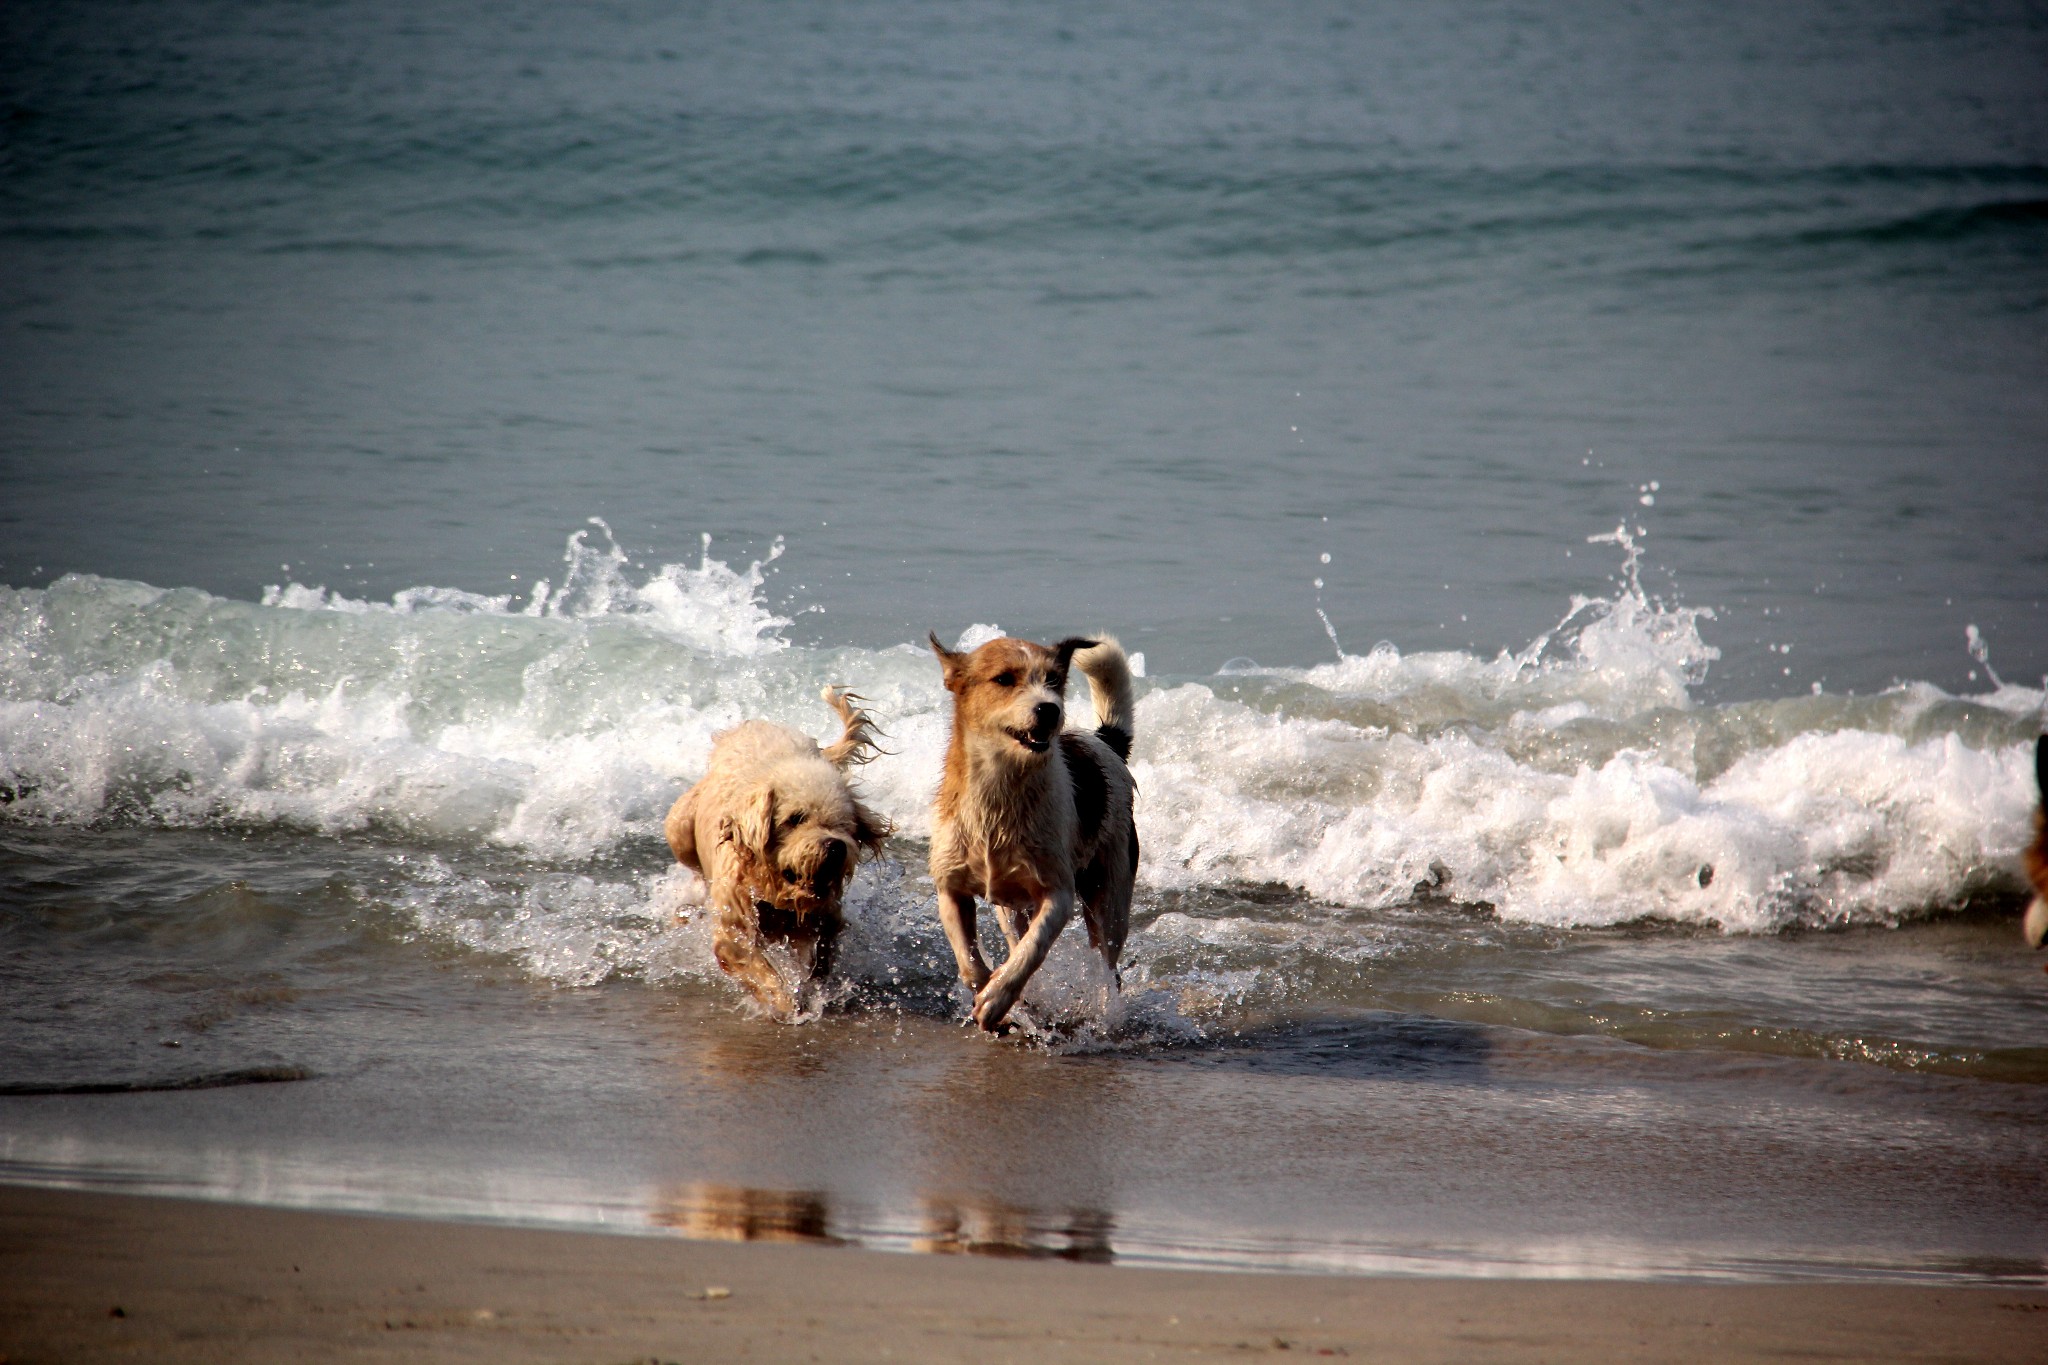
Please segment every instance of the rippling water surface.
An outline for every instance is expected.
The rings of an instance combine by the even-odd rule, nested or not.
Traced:
[[[2016,935],[2047,659],[2047,29],[2027,7],[1717,7],[1713,12],[1184,6],[405,7],[45,6],[0,24],[0,1179],[114,1184],[246,1199],[942,1251],[1366,1272],[2043,1280],[2048,983]],[[1134,765],[1145,859],[1121,997],[1065,942],[1003,1043],[971,1034],[921,867],[948,713],[924,630],[949,639],[1113,629],[1142,660]],[[899,835],[856,879],[844,967],[820,1015],[792,1028],[758,1021],[719,973],[658,824],[723,727],[755,715],[822,732],[825,682],[871,698],[891,751],[860,777]]]

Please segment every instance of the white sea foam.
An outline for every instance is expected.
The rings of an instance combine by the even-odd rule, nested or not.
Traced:
[[[568,538],[561,587],[552,589],[549,579],[537,580],[519,614],[527,617],[587,621],[610,618],[630,620],[662,635],[721,656],[749,657],[788,648],[779,631],[792,622],[767,610],[760,601],[765,565],[781,557],[785,544],[778,538],[767,557],[740,573],[710,555],[711,536],[705,534],[698,566],[666,564],[637,584],[628,572],[630,561],[605,521],[594,517],[588,521],[606,537],[602,549],[589,543],[589,531],[580,529]],[[513,595],[486,596],[449,588],[417,587],[400,590],[389,605],[351,599],[325,589],[292,583],[265,589],[263,605],[299,610],[412,615],[433,611],[506,616],[515,612]]]
[[[1588,539],[1589,543],[1617,545],[1624,552],[1616,593],[1610,597],[1576,596],[1558,624],[1518,651],[1502,651],[1489,661],[1460,651],[1434,651],[1405,655],[1391,642],[1380,642],[1364,655],[1350,655],[1304,670],[1238,668],[1236,674],[1294,678],[1337,696],[1367,699],[1400,707],[1405,711],[1449,707],[1449,715],[1493,723],[1513,712],[1538,711],[1555,721],[1593,715],[1622,720],[1659,707],[1683,709],[1692,705],[1689,689],[1701,682],[1720,651],[1701,639],[1699,622],[1714,618],[1711,609],[1670,605],[1649,596],[1640,583],[1641,532],[1623,527]]]
[[[1458,730],[1422,737],[1263,714],[1195,684],[1146,696],[1139,709],[1140,830],[1153,883],[1186,886],[1227,879],[1287,882],[1335,904],[1388,906],[1424,893],[1492,904],[1504,918],[1564,925],[1607,924],[1651,915],[1763,931],[1794,923],[1889,918],[1951,903],[2004,877],[2024,837],[2033,800],[2031,758],[2026,743],[1972,749],[1953,734],[1918,742],[1858,729],[1806,734],[1750,754],[1710,781],[1636,748],[1562,772],[1515,760],[1502,748]]]
[[[713,558],[636,572],[616,543],[571,537],[559,589],[538,584],[525,602],[419,587],[377,605],[294,584],[271,590],[260,605],[77,575],[40,590],[0,590],[0,781],[8,820],[272,826],[328,833],[375,829],[398,841],[500,847],[556,867],[503,895],[420,883],[418,916],[455,941],[516,953],[541,975],[578,981],[624,964],[641,975],[683,969],[615,925],[661,911],[658,853],[644,883],[577,882],[576,861],[655,843],[666,806],[701,770],[716,732],[751,715],[829,734],[817,689],[827,681],[858,686],[884,721],[889,753],[859,773],[864,792],[912,841],[922,836],[947,733],[948,702],[923,645],[826,649],[792,647],[762,597],[762,562],[739,572]],[[1699,634],[1706,613],[1647,599],[1634,574],[1640,547],[1622,530],[1623,574],[1613,597],[1577,600],[1561,625],[1518,652],[1405,654],[1390,644],[1306,670],[1234,667],[1214,677],[1143,682],[1133,752],[1148,892],[1235,883],[1286,883],[1329,905],[1385,907],[1428,896],[1491,904],[1504,919],[1595,926],[1654,915],[1742,930],[1909,916],[2010,884],[2033,800],[2030,749],[2043,694],[2008,684],[1966,699],[1917,683],[1871,698],[1810,697],[1699,707],[1690,692],[1716,654]],[[928,907],[902,878],[862,883],[910,919],[923,924]],[[519,905],[566,935],[560,941],[519,938]]]

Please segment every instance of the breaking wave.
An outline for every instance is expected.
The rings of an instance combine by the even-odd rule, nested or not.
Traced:
[[[570,538],[558,586],[540,582],[524,601],[421,586],[374,604],[292,582],[255,603],[84,575],[0,593],[0,821],[268,828],[334,835],[364,832],[420,849],[407,905],[427,932],[482,950],[514,953],[537,975],[566,982],[701,969],[708,956],[657,931],[685,893],[657,841],[665,808],[702,769],[715,733],[752,715],[825,733],[822,683],[856,685],[885,722],[890,752],[861,772],[864,790],[911,841],[921,839],[947,727],[947,698],[921,646],[799,648],[763,600],[763,560],[737,570],[711,556],[638,573],[601,523]],[[1237,659],[1212,676],[1142,680],[1133,766],[1140,786],[1141,895],[1171,901],[1148,929],[1165,943],[1218,931],[1179,908],[1181,893],[1279,884],[1294,890],[1303,927],[1330,908],[1457,902],[1517,923],[1588,927],[1654,917],[1742,932],[1909,918],[2017,888],[2014,860],[2027,832],[2042,691],[2005,683],[1972,697],[1913,682],[1867,697],[1818,694],[1704,706],[1691,698],[1718,653],[1700,634],[1712,613],[1655,600],[1640,585],[1638,540],[1625,529],[1601,538],[1624,557],[1611,594],[1576,599],[1557,626],[1516,652],[1403,652],[1390,642],[1310,668],[1265,668]],[[876,924],[874,978],[888,976],[890,953],[935,954],[916,849],[863,873],[857,897]],[[431,859],[460,850],[496,850],[529,870],[494,888]]]

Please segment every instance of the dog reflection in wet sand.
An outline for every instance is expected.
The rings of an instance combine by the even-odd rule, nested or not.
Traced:
[[[2035,770],[2038,801],[2034,819],[2035,838],[2022,859],[2033,893],[2023,921],[2023,933],[2030,946],[2038,950],[2048,938],[2048,734],[2037,738],[2035,753]]]
[[[650,1220],[698,1240],[759,1242],[832,1243],[842,1240],[829,1231],[829,1209],[822,1194],[806,1191],[770,1191],[706,1182],[697,1182],[674,1189],[657,1201]]]
[[[809,735],[762,720],[747,721],[715,738],[707,774],[675,803],[665,822],[665,835],[677,859],[705,877],[708,909],[715,916],[714,951],[719,964],[776,1018],[788,1020],[797,1013],[798,999],[765,951],[770,941],[788,944],[807,983],[822,980],[830,971],[835,941],[842,928],[843,892],[861,853],[874,854],[889,831],[888,822],[859,801],[848,782],[846,771],[875,755],[873,718],[846,689],[826,688],[822,696],[842,721],[841,737],[822,749]]]
[[[923,1201],[922,1229],[911,1245],[920,1253],[1019,1258],[1053,1258],[1106,1265],[1116,1259],[1113,1246],[1114,1219],[1105,1212],[1077,1208],[1051,1218],[998,1200],[929,1198]]]
[[[1127,656],[1114,639],[1066,639],[1051,647],[1012,638],[993,639],[970,652],[948,651],[934,635],[929,638],[953,701],[953,722],[942,782],[934,809],[930,861],[942,921],[962,979],[975,994],[972,1017],[984,1030],[998,1029],[1079,904],[1091,940],[1114,976],[1128,927],[1139,848],[1133,819],[1134,785],[1126,764],[1133,736],[1133,682]],[[1010,949],[1004,964],[991,973],[976,940],[976,896],[992,902]],[[1097,723],[1093,731],[1063,730],[1065,694],[1070,666],[1088,678]]]

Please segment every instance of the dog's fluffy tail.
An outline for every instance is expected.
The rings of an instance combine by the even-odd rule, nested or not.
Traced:
[[[868,763],[880,752],[874,738],[880,732],[874,723],[872,713],[858,703],[866,699],[843,687],[827,686],[821,693],[821,697],[841,719],[843,729],[840,738],[821,750],[824,757],[835,766],[843,769]]]
[[[1114,638],[1102,634],[1092,645],[1073,654],[1072,665],[1088,678],[1097,724],[1097,734],[1120,758],[1128,760],[1134,734],[1134,702],[1133,677],[1125,651]]]

